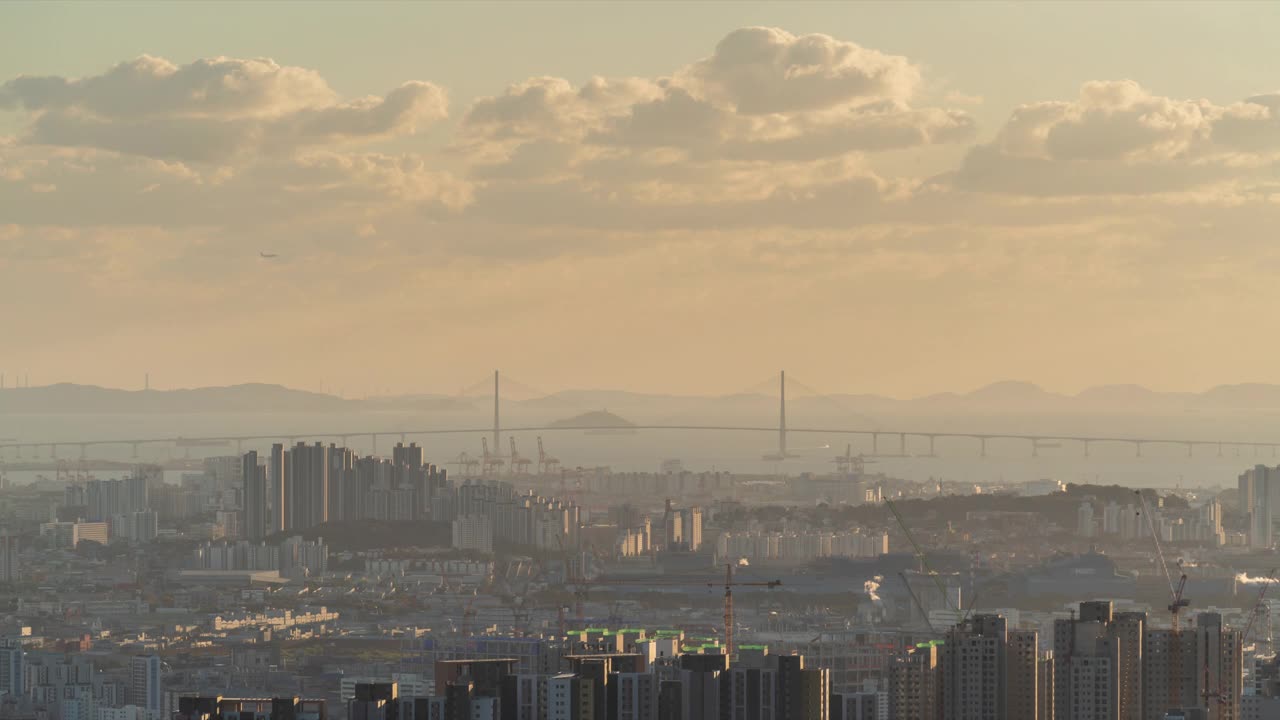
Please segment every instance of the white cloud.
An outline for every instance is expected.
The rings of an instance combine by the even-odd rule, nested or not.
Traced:
[[[0,108],[25,110],[30,120],[22,139],[34,144],[105,149],[133,155],[207,163],[228,162],[246,154],[283,153],[315,145],[369,140],[412,132],[446,116],[447,100],[443,89],[426,82],[407,82],[384,96],[342,101],[318,73],[307,69],[279,65],[268,59],[215,58],[179,66],[161,58],[145,56],[116,66],[101,75],[75,79],[52,76],[21,76],[0,85]]]
[[[909,101],[920,74],[909,61],[818,34],[800,37],[775,29],[747,28],[727,35],[711,56],[677,69],[669,78],[595,78],[578,89],[562,78],[535,77],[510,87],[501,95],[478,100],[464,115],[454,147],[472,162],[472,176],[481,185],[472,214],[505,221],[560,222],[577,217],[590,224],[673,226],[691,222],[700,226],[762,216],[745,205],[763,202],[775,213],[765,220],[772,224],[838,222],[874,202],[874,193],[900,183],[876,176],[858,156],[863,154],[963,141],[974,134],[974,120],[962,110],[912,107]],[[814,203],[824,206],[815,217]]]
[[[709,98],[727,103],[743,114],[782,113],[823,109],[862,99],[909,98],[920,82],[920,70],[903,57],[886,54],[820,34],[797,36],[777,28],[753,27],[733,31],[720,42],[711,56],[692,65],[680,74]]]
[[[993,142],[973,148],[954,177],[959,188],[1033,195],[1147,194],[1175,192],[1230,180],[1241,181],[1254,176],[1247,168],[1263,170],[1276,164],[1275,152],[1280,150],[1280,122],[1274,118],[1280,96],[1263,96],[1223,107],[1204,100],[1180,100],[1152,94],[1133,81],[1097,81],[1085,83],[1075,101],[1053,101],[1024,105],[1015,110]]]

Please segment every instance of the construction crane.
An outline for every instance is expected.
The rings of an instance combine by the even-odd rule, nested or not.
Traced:
[[[1182,609],[1189,606],[1189,600],[1183,596],[1188,577],[1178,562],[1180,577],[1176,585],[1168,566],[1160,541],[1159,532],[1148,506],[1145,495],[1138,489],[1133,492],[1139,497],[1143,513],[1146,517],[1148,526],[1151,531],[1159,562],[1168,583],[1171,601],[1168,607],[1171,619],[1171,634],[1169,655],[1171,671],[1169,675],[1170,707],[1178,707],[1182,703],[1181,690],[1181,653],[1180,614]]]
[[[579,628],[585,627],[585,603],[587,595],[587,587],[585,579],[577,573],[568,548],[564,544],[561,537],[557,535],[557,542],[563,555],[564,571],[564,583],[566,587],[572,587],[575,605],[575,619]],[[567,630],[563,608],[561,608],[560,617],[561,635],[567,634]]]
[[[518,637],[524,637],[527,635],[530,617],[530,611],[526,604],[525,596],[519,595],[512,599],[510,607],[513,617],[513,629]]]
[[[463,612],[463,620],[461,628],[461,633],[463,637],[470,637],[472,632],[472,623],[477,614],[474,608],[475,597],[472,597],[467,603]]]
[[[521,474],[519,475],[527,474],[532,461],[519,455],[517,448],[516,441],[514,436],[509,436],[511,453],[509,469],[512,475]]]
[[[1253,609],[1250,614],[1249,620],[1241,637],[1241,646],[1247,645],[1250,633],[1258,618],[1269,611],[1265,603],[1265,597],[1272,583],[1276,581],[1275,574],[1280,571],[1280,568],[1275,568],[1266,577],[1259,592],[1257,600]]]
[[[482,448],[481,469],[482,475],[487,477],[492,475],[504,464],[504,460],[500,456],[496,454],[497,448],[494,449],[495,453],[491,453],[488,445],[487,438],[482,436]]]
[[[903,582],[911,599],[921,614],[925,622],[931,633],[938,634],[936,629],[929,618],[926,610],[912,588],[909,581],[904,572],[900,572],[899,576]]]
[[[1144,495],[1140,491],[1134,490],[1140,500],[1143,512],[1147,518],[1149,529],[1151,530],[1159,562],[1168,583],[1171,597],[1171,604],[1167,607],[1171,614],[1171,626],[1176,634],[1180,628],[1179,618],[1181,609],[1189,606],[1189,600],[1183,596],[1188,577],[1185,572],[1181,572],[1181,563],[1179,562],[1180,577],[1176,585],[1170,572],[1159,538],[1159,530],[1155,527],[1154,518],[1150,512]]]
[[[865,465],[875,461],[866,460],[861,454],[855,456],[852,453],[852,448],[851,444],[847,444],[845,454],[833,458],[832,462],[836,464],[837,473],[843,475],[860,475],[864,473]]]
[[[733,573],[734,565],[728,562],[725,567],[724,594],[724,646],[726,656],[731,656],[735,647],[735,620],[733,600],[733,587],[763,587],[771,589],[782,585],[781,580],[755,581],[746,582],[735,580]],[[616,579],[599,579],[588,582],[592,585],[680,585],[701,584],[696,581],[692,583],[675,579],[641,579],[620,578]],[[714,582],[705,582],[706,587],[718,587],[722,583]]]
[[[462,477],[468,477],[473,476],[480,465],[480,461],[464,451],[457,456],[454,460],[447,465],[455,466]]]
[[[962,613],[961,608],[952,602],[949,591],[938,573],[929,565],[926,554],[914,537],[901,513],[890,499],[886,497],[884,501],[910,544],[920,564],[920,572],[931,578],[941,595],[948,609],[952,611],[959,622],[963,622],[972,611],[974,606],[971,601],[968,611]],[[908,588],[910,593],[910,584]]]
[[[542,437],[538,435],[537,439],[538,455],[538,466],[537,470],[540,475],[544,475],[551,474],[554,469],[559,467],[560,462],[557,458],[547,455],[544,449]]]

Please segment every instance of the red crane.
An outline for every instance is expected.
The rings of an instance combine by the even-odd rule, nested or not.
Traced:
[[[745,582],[735,580],[733,574],[733,564],[726,564],[724,586],[724,648],[726,656],[732,656],[735,646],[735,621],[732,588],[747,586],[773,588],[783,585],[779,580]],[[696,582],[691,583],[671,578],[645,579],[623,579],[599,579],[585,582],[594,585],[678,585],[701,584]],[[721,583],[713,582],[706,582],[706,587],[717,587]]]

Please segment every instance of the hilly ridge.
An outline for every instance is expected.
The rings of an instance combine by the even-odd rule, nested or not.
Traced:
[[[482,409],[492,400],[486,396],[458,396],[423,394],[351,399],[264,383],[168,390],[126,390],[68,383],[0,390],[0,414],[89,413],[347,412],[396,410],[422,412]],[[993,383],[965,393],[940,393],[907,400],[872,394],[789,395],[787,404],[797,406],[826,404],[856,409],[860,412],[929,413],[975,412],[986,413],[1054,413],[1099,412],[1127,414],[1215,411],[1280,411],[1280,384],[1249,383],[1218,385],[1202,392],[1162,392],[1131,384],[1094,386],[1073,395],[1054,393],[1030,382],[1008,381]],[[604,389],[584,390],[571,389],[525,400],[502,399],[506,407],[540,412],[585,411],[613,407],[644,410],[678,417],[704,410],[730,412],[777,402],[776,396],[761,393],[714,396],[659,394]]]

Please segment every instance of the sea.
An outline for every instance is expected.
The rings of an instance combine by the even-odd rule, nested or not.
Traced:
[[[789,426],[881,430],[878,446],[867,435],[789,432],[787,460],[765,460],[778,449],[778,431],[753,432],[645,430],[598,433],[562,430],[502,433],[501,452],[509,454],[509,438],[514,436],[520,455],[536,459],[539,435],[547,452],[567,468],[607,466],[618,472],[657,472],[665,461],[677,460],[685,470],[779,475],[820,474],[834,470],[837,455],[863,455],[868,471],[919,482],[944,481],[986,486],[1052,478],[1071,483],[1117,484],[1135,487],[1235,487],[1237,477],[1253,464],[1280,464],[1274,447],[1233,446],[1230,441],[1280,442],[1280,414],[1237,413],[1156,416],[1112,415],[1022,415],[1009,414],[908,416],[848,419],[834,415],[788,418]],[[49,458],[49,442],[60,442],[59,458],[78,459],[78,441],[272,434],[309,441],[338,442],[337,433],[349,433],[348,445],[357,452],[388,455],[404,431],[406,441],[421,444],[429,461],[448,467],[460,454],[481,455],[481,437],[490,437],[491,416],[469,413],[418,414],[403,412],[307,413],[258,413],[124,414],[0,414],[0,436],[45,446],[24,448],[22,459]],[[983,458],[976,439],[939,437],[930,456],[927,438],[909,435],[900,451],[897,431],[1049,434],[1226,441],[1220,451],[1216,443],[1195,446],[1189,458],[1186,446],[1153,444],[1143,447],[1141,458],[1130,444],[1094,444],[1087,458],[1078,442],[1033,450],[1026,440],[990,440]],[[170,444],[140,445],[137,462],[236,454],[236,444],[182,448]],[[679,424],[727,424],[766,427],[777,423],[776,417],[709,417],[701,422],[682,416]],[[544,425],[555,418],[525,410],[503,415],[509,427]],[[90,457],[132,462],[131,445],[88,448]],[[52,471],[8,470],[9,481],[16,486],[31,482]],[[475,432],[456,434],[411,434],[415,429],[474,428]],[[245,442],[239,449],[266,451],[276,439]],[[667,424],[672,418],[628,416],[636,424]],[[0,451],[7,464],[19,461],[14,448]],[[116,477],[128,471],[94,470],[95,477]],[[178,484],[183,471],[167,471],[166,481]],[[379,431],[376,448],[369,432]]]

